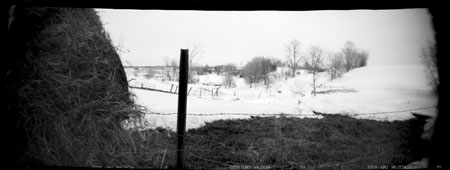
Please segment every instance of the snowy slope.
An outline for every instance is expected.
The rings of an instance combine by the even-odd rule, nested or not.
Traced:
[[[395,65],[393,66],[379,66],[365,67],[354,69],[344,75],[342,79],[337,80],[332,84],[345,86],[353,88],[372,89],[381,89],[390,90],[388,89],[401,90],[403,89],[408,90],[431,90],[427,83],[424,67],[420,65]]]
[[[310,98],[304,98],[305,102],[317,111],[331,113],[361,113],[384,112],[407,110],[432,106],[437,105],[437,97],[431,93],[431,89],[428,85],[424,69],[422,66],[410,65],[412,66],[388,66],[366,67],[355,69],[346,74],[340,79],[325,84],[322,89],[352,89],[358,92],[336,93],[323,94]],[[357,117],[381,120],[404,120],[412,117],[409,111],[408,112],[392,113],[371,115],[357,116]],[[436,108],[414,111],[429,115],[436,115]]]

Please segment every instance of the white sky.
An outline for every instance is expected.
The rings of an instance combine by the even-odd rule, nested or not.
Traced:
[[[184,11],[162,10],[125,10],[97,9],[104,25],[115,45],[121,44],[123,49],[130,52],[120,52],[122,59],[132,65],[164,65],[164,57],[179,58],[181,48],[188,48],[189,44],[200,44],[203,54],[197,63],[212,65],[231,63],[243,65],[252,58],[258,56],[267,56],[285,59],[285,45],[295,38],[301,42],[301,52],[306,53],[311,45],[319,45],[329,51],[339,51],[345,41],[353,41],[357,47],[370,51],[368,65],[383,65],[416,64],[420,63],[419,50],[429,41],[434,41],[434,31],[432,27],[431,16],[426,9],[378,10],[324,11]]]

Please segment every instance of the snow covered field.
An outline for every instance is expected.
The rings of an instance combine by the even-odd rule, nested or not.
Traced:
[[[410,65],[406,66],[371,66],[355,69],[343,75],[343,77],[330,82],[327,73],[321,73],[319,79],[320,93],[315,96],[311,95],[312,87],[312,75],[304,74],[285,80],[284,77],[277,80],[268,88],[263,85],[257,85],[250,89],[242,78],[236,78],[236,88],[220,88],[218,96],[204,95],[200,96],[193,92],[188,97],[187,112],[195,114],[242,113],[249,114],[278,114],[282,113],[299,115],[298,117],[322,117],[313,114],[312,110],[331,114],[352,114],[400,111],[433,106],[437,105],[437,97],[432,94],[422,66]],[[177,113],[177,95],[165,93],[135,89],[130,89],[136,96],[137,103],[147,107],[150,112],[157,113]],[[206,122],[221,119],[249,118],[249,115],[215,115],[209,116],[187,115],[187,129],[194,128],[201,126]],[[146,117],[152,127],[167,127],[176,130],[176,115],[160,115],[148,114]],[[392,113],[359,115],[354,117],[361,118],[392,121],[413,118],[409,111]],[[135,85],[144,84],[148,87],[167,90],[171,89],[171,83],[175,84],[178,82],[163,82],[133,77]],[[188,87],[214,88],[202,84],[206,82],[220,81],[221,76],[215,75],[199,76],[200,83]],[[413,111],[431,115],[436,115],[436,108]],[[134,85],[132,80],[129,85]]]

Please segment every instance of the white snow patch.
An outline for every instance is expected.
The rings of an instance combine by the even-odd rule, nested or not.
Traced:
[[[319,74],[318,85],[322,85],[316,90],[327,93],[318,93],[315,97],[312,93],[312,74],[302,74],[296,77],[285,80],[282,76],[268,87],[262,84],[254,84],[251,89],[243,78],[235,77],[236,87],[232,88],[221,87],[218,96],[204,95],[200,96],[193,92],[188,97],[187,112],[196,114],[243,113],[250,114],[291,114],[321,117],[313,115],[312,111],[334,114],[352,114],[382,112],[398,111],[433,106],[437,105],[437,97],[431,93],[431,88],[428,86],[424,68],[420,66],[377,66],[358,68],[346,73],[343,77],[330,82],[328,74],[324,72]],[[138,103],[145,106],[153,113],[177,113],[177,95],[136,89],[130,89],[136,94]],[[245,115],[225,115],[201,116],[187,115],[187,129],[199,127],[210,121],[221,119],[231,119],[250,118]],[[176,129],[176,115],[159,115],[147,114],[147,118],[153,127],[161,126]],[[359,118],[388,121],[401,120],[412,118],[410,112],[353,116]],[[199,83],[188,87],[211,89],[215,86],[206,86],[202,83],[222,83],[223,76],[211,74],[199,77]],[[157,89],[169,90],[174,82],[162,82],[138,78],[137,83],[148,83]],[[437,112],[436,108],[414,111],[415,112],[435,116]]]
[[[200,75],[198,76],[199,80],[199,83],[202,84],[212,84],[221,85],[223,82],[223,76],[222,76],[215,74],[210,74],[206,75]]]
[[[299,115],[314,116],[312,112],[308,112],[294,103],[288,102],[284,103],[280,102],[276,103],[268,104],[264,102],[253,102],[236,100],[224,100],[220,98],[201,98],[188,96],[187,113],[202,114],[238,113],[268,114],[289,113],[298,113]],[[154,113],[177,113],[178,95],[137,89],[130,89],[138,96],[138,104],[146,106]],[[208,122],[219,119],[240,118],[251,118],[247,115],[223,115],[205,116],[187,115],[187,129],[194,128],[204,125],[204,122]],[[145,116],[149,121],[152,127],[166,127],[176,130],[177,115],[159,115],[149,114]],[[302,112],[297,112],[300,108]]]

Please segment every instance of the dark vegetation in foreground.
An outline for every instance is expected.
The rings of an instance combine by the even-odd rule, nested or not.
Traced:
[[[424,155],[425,151],[421,142],[420,136],[422,132],[423,122],[413,119],[405,121],[385,122],[370,120],[357,119],[346,116],[336,115],[330,115],[320,119],[285,117],[254,117],[250,119],[220,120],[209,123],[202,127],[196,129],[192,129],[187,132],[186,149],[186,164],[187,168],[197,169],[228,168],[232,166],[267,166],[273,169],[305,169],[364,169],[372,165],[405,165],[413,161],[421,159]],[[140,165],[149,168],[175,168],[176,133],[158,127],[156,130],[148,130],[139,133],[150,135],[153,140],[157,139],[157,143],[153,141],[146,145],[162,152],[152,155],[150,160]]]

